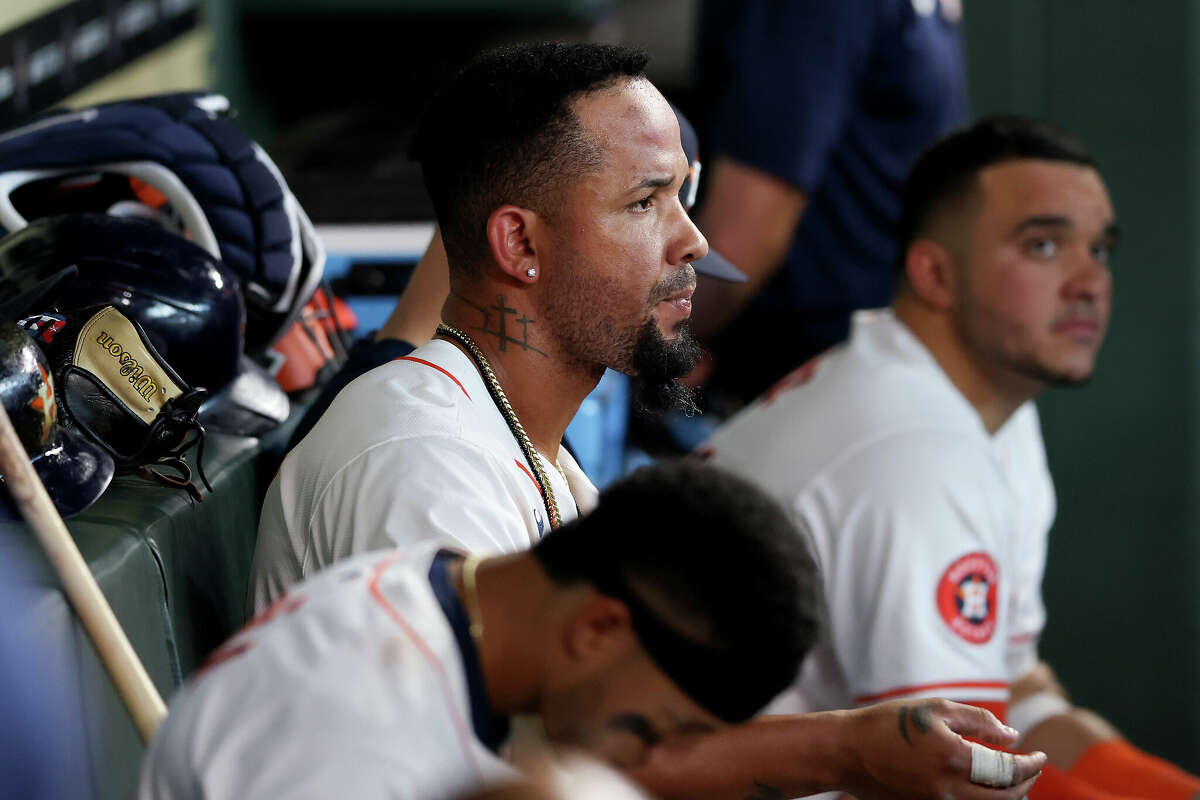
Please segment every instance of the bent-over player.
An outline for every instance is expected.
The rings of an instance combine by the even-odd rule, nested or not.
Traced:
[[[1024,732],[1020,747],[1045,750],[1052,764],[1030,796],[1048,798],[1122,797],[1191,798],[1200,788],[1197,779],[1135,749],[1099,716],[1071,705],[1036,651],[1045,616],[1040,589],[1055,501],[1033,398],[1046,387],[1083,384],[1089,378],[1110,316],[1109,258],[1118,235],[1113,208],[1093,157],[1072,137],[1025,117],[988,118],[937,143],[914,166],[903,193],[901,279],[891,310],[857,314],[850,341],[803,366],[716,432],[706,450],[717,462],[755,480],[794,513],[822,570],[829,626],[784,710],[844,708],[892,698],[946,697],[988,708]]]
[[[790,682],[816,633],[816,568],[783,510],[753,487],[714,468],[681,462],[645,468],[609,489],[594,512],[543,538],[531,551],[483,560],[438,550],[436,542],[355,557],[299,585],[223,646],[177,696],[145,762],[141,798],[336,797],[447,798],[515,775],[499,755],[513,713],[538,714],[550,742],[584,749],[620,766],[636,766],[659,743],[677,748],[728,723],[745,721]]]
[[[284,462],[266,497],[255,558],[252,599],[260,609],[295,580],[352,554],[376,548],[436,542],[480,555],[520,552],[594,503],[594,489],[560,445],[563,431],[607,366],[637,375],[645,405],[663,406],[682,395],[676,377],[689,371],[697,352],[686,331],[695,262],[708,250],[678,197],[689,168],[672,108],[642,73],[645,56],[612,46],[545,44],[514,47],[486,54],[464,70],[432,105],[415,140],[449,260],[450,290],[439,339],[352,382]],[[743,726],[707,739],[702,759],[657,758],[641,779],[663,796],[747,797],[759,781],[789,796],[829,788],[851,788],[862,796],[1015,798],[1041,766],[1041,755],[1017,759],[1013,789],[987,791],[967,783],[971,749],[955,732],[1004,743],[1012,737],[986,712],[943,703],[921,705],[924,726],[907,741],[898,735],[898,715],[913,704]],[[730,593],[749,591],[731,580]]]

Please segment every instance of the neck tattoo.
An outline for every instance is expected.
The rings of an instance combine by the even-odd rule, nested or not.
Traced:
[[[528,462],[538,488],[542,495],[551,529],[561,526],[561,518],[553,491],[530,439],[510,403],[487,359],[476,343],[464,332],[443,322],[438,325],[437,334],[455,341],[463,347],[481,374],[493,401],[500,412]]]

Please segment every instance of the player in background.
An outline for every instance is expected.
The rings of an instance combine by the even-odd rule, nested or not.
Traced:
[[[645,56],[609,46],[548,44],[515,47],[487,54],[466,69],[432,106],[415,144],[434,203],[450,267],[450,294],[442,318],[454,328],[408,356],[371,371],[343,389],[321,421],[285,460],[266,497],[255,557],[252,600],[259,609],[293,582],[355,552],[431,541],[481,555],[522,551],[593,503],[594,489],[559,445],[563,430],[606,366],[637,374],[647,405],[663,405],[683,394],[674,378],[690,369],[695,353],[685,332],[694,261],[705,256],[706,243],[688,218],[678,195],[689,168],[672,108],[642,74]],[[738,798],[770,789],[788,797],[829,788],[849,788],[862,797],[941,798],[948,792],[963,800],[1016,799],[1043,763],[1040,755],[1015,759],[1014,788],[988,790],[968,783],[972,749],[957,733],[1003,744],[1015,736],[984,711],[938,701],[920,704],[921,729],[904,739],[897,724],[918,706],[887,704],[854,712],[796,717],[729,729],[684,754],[663,748],[638,776],[660,796]]]
[[[622,768],[640,765],[655,746],[683,748],[713,730],[748,719],[790,682],[816,634],[818,581],[811,557],[782,509],[753,486],[711,467],[678,461],[644,468],[606,491],[595,511],[542,538],[530,551],[486,559],[439,550],[436,542],[355,557],[298,586],[223,646],[172,701],[170,713],[147,755],[140,795],[143,799],[263,797],[447,798],[516,776],[500,755],[514,713],[536,714],[550,743],[582,749]],[[745,589],[730,595],[730,582]]]
[[[856,314],[851,340],[804,365],[717,431],[703,452],[762,486],[794,512],[824,575],[828,628],[789,700],[775,707],[789,711],[847,707],[892,698],[946,697],[988,708],[1023,732],[1019,747],[1046,751],[1051,763],[1030,798],[1192,798],[1200,789],[1199,780],[1136,749],[1098,715],[1072,705],[1036,651],[1045,616],[1040,590],[1055,500],[1033,399],[1046,387],[1080,385],[1089,379],[1108,323],[1111,300],[1110,257],[1118,235],[1113,208],[1094,159],[1075,138],[1027,118],[987,118],[942,140],[919,159],[905,185],[900,235],[903,248],[899,286],[891,310]]]
[[[704,0],[698,4],[696,68],[711,114],[699,119],[712,152],[699,221],[711,243],[743,269],[750,281],[736,285],[700,281],[695,299],[695,334],[715,354],[709,388],[740,408],[805,359],[846,338],[851,311],[885,305],[892,294],[900,188],[914,161],[930,143],[969,118],[960,0],[788,0]]]

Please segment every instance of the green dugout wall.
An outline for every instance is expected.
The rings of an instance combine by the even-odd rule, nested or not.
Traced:
[[[971,94],[976,114],[1015,110],[1051,119],[1079,133],[1098,155],[1117,210],[1123,237],[1115,261],[1114,319],[1095,379],[1084,389],[1049,391],[1040,402],[1051,468],[1058,488],[1059,514],[1052,536],[1045,588],[1049,619],[1041,649],[1079,704],[1100,710],[1137,744],[1200,772],[1200,594],[1198,571],[1200,452],[1196,435],[1200,413],[1200,281],[1197,276],[1200,218],[1197,190],[1200,158],[1200,3],[1184,0],[1132,3],[1122,0],[993,0],[968,3],[965,14]]]

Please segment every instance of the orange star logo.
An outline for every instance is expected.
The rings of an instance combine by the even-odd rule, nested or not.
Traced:
[[[43,419],[41,442],[45,443],[49,437],[57,417],[57,404],[53,392],[51,376],[39,363],[38,367],[42,377],[42,381],[37,394],[28,405],[35,410],[41,412]]]

